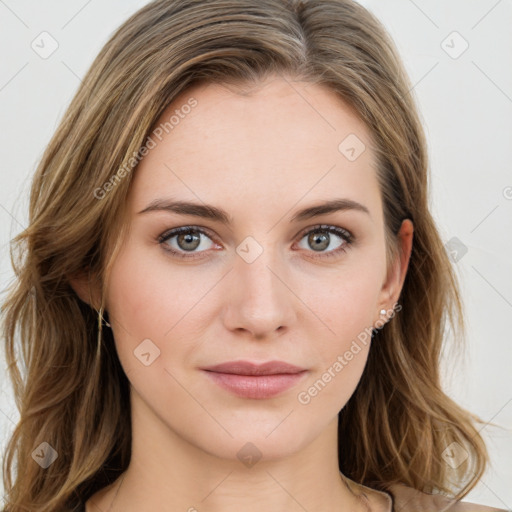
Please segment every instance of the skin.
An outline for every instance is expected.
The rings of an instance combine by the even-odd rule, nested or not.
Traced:
[[[367,510],[364,504],[351,492],[338,473],[337,416],[355,390],[363,372],[371,343],[366,344],[307,405],[298,402],[298,393],[308,389],[348,349],[359,334],[382,317],[380,309],[391,311],[402,289],[412,247],[413,225],[404,220],[398,239],[402,252],[387,272],[383,212],[370,136],[364,125],[332,91],[321,86],[272,77],[245,96],[218,84],[200,85],[183,92],[165,111],[157,125],[193,97],[199,102],[143,159],[135,172],[127,206],[131,230],[109,276],[106,303],[120,361],[131,384],[133,442],[131,465],[120,479],[87,500],[86,511],[203,511],[216,512],[276,510],[303,511]],[[258,362],[283,360],[309,370],[300,383],[272,399],[240,398],[221,388],[198,368],[236,359]],[[226,210],[233,219],[232,227],[210,219],[164,211],[137,214],[156,198],[169,198],[211,204]],[[209,233],[195,250],[198,259],[182,260],[169,254],[157,238],[168,230],[183,226],[200,226]],[[348,198],[365,206],[370,214],[354,210],[340,211],[297,222],[290,221],[297,210],[334,198]],[[349,230],[355,239],[346,251],[327,257],[346,241],[334,233],[312,231],[330,238],[329,246],[317,251],[306,236],[319,223]],[[355,161],[349,161],[337,148],[348,134],[356,134],[367,148]],[[159,348],[161,354],[147,367],[133,353],[146,338]],[[251,235],[263,252],[249,264],[235,250]],[[249,468],[236,455],[249,442],[256,447],[262,458]],[[78,278],[71,283],[84,302],[89,300],[89,284]],[[187,244],[176,236],[165,244],[187,255]],[[374,506],[384,506],[382,495],[364,488]]]

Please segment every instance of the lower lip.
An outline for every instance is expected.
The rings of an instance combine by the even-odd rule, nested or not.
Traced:
[[[303,371],[299,373],[291,374],[262,375],[256,376],[250,376],[234,374],[230,374],[207,371],[206,372],[218,385],[240,397],[246,398],[261,399],[270,398],[276,396],[297,384],[303,378],[307,371]]]

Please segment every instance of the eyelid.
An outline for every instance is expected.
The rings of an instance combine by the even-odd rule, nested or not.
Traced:
[[[296,239],[297,237],[301,238],[307,234],[312,231],[318,231],[323,230],[327,231],[332,230],[330,231],[339,236],[343,233],[347,239],[347,243],[352,243],[355,239],[352,233],[345,228],[329,224],[319,224],[305,228],[296,235]]]
[[[209,228],[197,225],[183,225],[168,229],[156,238],[160,242],[164,241],[183,232],[190,231],[196,231],[206,235],[215,242],[216,236]]]

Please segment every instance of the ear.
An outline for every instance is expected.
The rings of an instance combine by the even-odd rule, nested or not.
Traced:
[[[99,286],[93,274],[86,270],[85,270],[68,277],[68,282],[79,298],[85,303],[98,310],[100,306],[100,299],[101,295]]]
[[[381,308],[389,310],[397,302],[401,292],[407,271],[412,250],[414,225],[410,219],[404,219],[398,234],[398,254],[387,275],[385,283],[383,284],[381,296],[382,297]]]

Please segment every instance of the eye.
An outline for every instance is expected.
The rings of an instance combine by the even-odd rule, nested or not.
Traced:
[[[185,226],[170,230],[164,233],[158,238],[158,242],[162,245],[165,250],[180,258],[184,258],[184,259],[201,257],[198,253],[203,252],[212,247],[208,247],[208,243],[203,243],[202,237],[205,237],[213,243],[212,239],[205,230],[194,226]],[[204,251],[195,251],[200,248]]]
[[[327,257],[336,256],[346,251],[353,242],[354,238],[352,234],[346,230],[337,226],[323,225],[318,225],[301,233],[301,239],[306,239],[306,244],[314,249],[312,251],[318,253],[313,257]],[[342,242],[337,242],[331,235],[334,234]],[[330,251],[324,251],[330,247]]]
[[[206,252],[213,247],[221,248],[214,242],[211,235],[205,230],[196,226],[184,226],[169,230],[158,237],[158,243],[161,244],[166,251],[179,258],[186,259],[201,258],[201,253]],[[313,248],[313,252],[318,253],[312,257],[329,257],[336,256],[346,251],[354,241],[353,235],[348,231],[340,227],[328,225],[318,225],[303,231],[299,236],[301,240],[307,237],[306,244]],[[332,236],[333,234],[342,241],[337,243]],[[324,251],[330,247],[331,250]],[[205,243],[203,237],[207,240]]]

